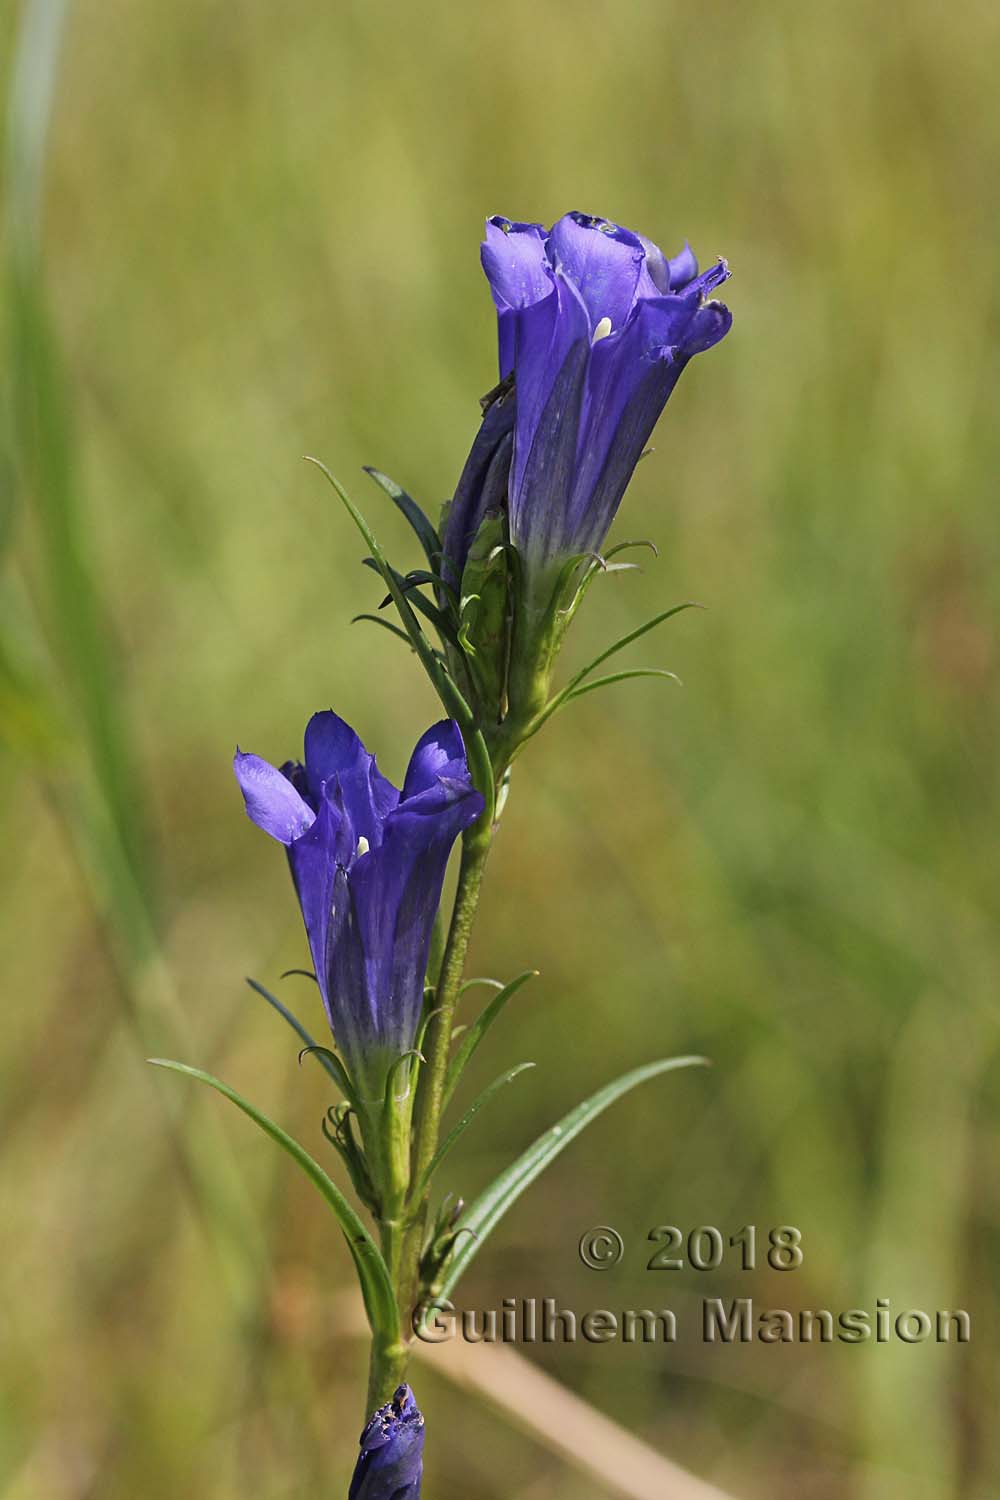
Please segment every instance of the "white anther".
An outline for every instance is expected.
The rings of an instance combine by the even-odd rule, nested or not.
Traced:
[[[356,853],[356,857],[360,857],[368,852],[370,847],[369,840],[363,835],[358,838]]]
[[[594,331],[592,342],[596,343],[610,335],[612,331],[612,325],[611,320],[608,316],[604,316],[599,321]]]

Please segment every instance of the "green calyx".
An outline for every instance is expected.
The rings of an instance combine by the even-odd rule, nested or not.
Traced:
[[[587,558],[573,557],[538,571],[525,566],[522,558],[511,548],[512,574],[509,662],[506,715],[492,739],[491,748],[496,769],[508,766],[522,745],[534,733],[548,702],[554,668],[564,636],[584,590]]]
[[[498,724],[506,712],[508,664],[510,640],[510,563],[504,516],[497,512],[485,517],[472,543],[461,579],[459,613],[458,643],[482,721]]]

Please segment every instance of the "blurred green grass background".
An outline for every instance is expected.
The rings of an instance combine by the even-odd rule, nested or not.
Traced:
[[[300,454],[319,453],[354,490],[398,564],[415,561],[402,523],[357,470],[377,463],[433,509],[454,484],[495,371],[493,318],[476,251],[486,213],[546,220],[577,206],[732,262],[733,335],[685,375],[627,498],[616,535],[655,537],[661,558],[595,588],[567,649],[572,661],[681,598],[704,601],[632,657],[676,668],[686,687],[626,683],[562,715],[519,765],[474,947],[477,972],[541,971],[483,1060],[481,1080],[527,1056],[539,1062],[454,1156],[445,1186],[471,1191],[589,1088],[651,1055],[704,1050],[715,1071],[667,1078],[622,1104],[524,1199],[480,1256],[462,1304],[549,1294],[576,1308],[674,1305],[687,1334],[674,1348],[535,1348],[532,1358],[660,1450],[741,1497],[981,1500],[996,1493],[997,1183],[997,236],[999,12],[981,0],[948,9],[914,0],[891,17],[862,3],[680,6],[632,0],[479,5],[78,0],[67,11],[46,139],[45,74],[61,6],[34,0],[2,28],[8,126],[0,628],[4,841],[0,1485],[8,1500],[310,1498],[344,1492],[359,1423],[364,1348],[337,1335],[330,1306],[350,1281],[347,1254],[323,1205],[244,1119],[142,1061],[163,1051],[216,1070],[312,1145],[327,1098],[321,1070],[296,1067],[293,1039],[241,982],[302,963],[304,946],[283,863],[244,820],[228,763],[235,740],[274,759],[293,752],[310,711],[335,704],[396,775],[435,707],[411,659],[389,635],[347,622],[378,595],[348,522]],[[598,1498],[605,1493],[424,1366],[429,1496]],[[693,1311],[704,1294],[796,1307],[968,1308],[970,1346],[704,1347]],[[799,1225],[806,1256],[799,1272],[646,1273],[650,1226]],[[628,1255],[604,1278],[579,1265],[575,1242],[593,1222],[618,1226]],[[279,992],[315,1023],[316,1003],[290,979]],[[31,205],[44,176],[42,230]]]

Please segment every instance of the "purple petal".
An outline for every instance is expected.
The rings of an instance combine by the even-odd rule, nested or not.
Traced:
[[[669,396],[689,359],[725,336],[732,319],[721,303],[701,306],[686,294],[642,301],[635,317],[621,337],[604,340],[593,348],[584,421],[586,433],[569,508],[569,525],[580,544],[597,549],[608,531],[631,475]]]
[[[336,905],[334,890],[338,872],[337,848],[343,828],[343,814],[325,797],[312,826],[289,847],[288,854],[289,864],[300,905],[317,979],[326,1010],[337,1040],[340,1045],[339,1027],[335,1021],[336,1003],[328,985],[331,925]]]
[[[243,794],[247,814],[255,824],[283,844],[290,845],[310,828],[316,816],[288,778],[272,765],[258,756],[237,750],[234,760],[234,771]]]
[[[694,316],[683,346],[684,357],[689,358],[714,346],[728,333],[732,325],[732,313],[725,304],[715,301],[709,301],[702,306]]]
[[[695,294],[703,298],[729,278],[731,274],[727,262],[722,258],[699,276],[695,276],[683,288],[681,293],[686,300]]]
[[[670,266],[662,251],[653,241],[644,236],[639,235],[645,254],[644,265],[640,275],[637,291],[637,295],[642,297],[663,295],[670,290]]]
[[[410,799],[435,787],[442,777],[471,786],[463,738],[456,722],[447,718],[434,725],[421,737],[411,757],[403,785],[401,803],[405,804]]]
[[[668,286],[670,290],[677,291],[687,286],[698,274],[698,262],[689,244],[686,241],[684,247],[678,255],[669,259],[668,264]]]
[[[588,310],[592,330],[605,318],[609,319],[612,330],[618,330],[624,325],[635,299],[638,280],[646,256],[639,236],[606,221],[575,212],[566,215],[553,226],[548,239],[548,254],[554,268],[562,271],[578,290]]]
[[[512,542],[521,550],[547,551],[560,534],[566,496],[575,460],[578,425],[590,348],[590,325],[586,308],[576,287],[558,272],[555,286],[549,298],[517,314],[517,412],[514,453],[510,485],[510,529]]]
[[[339,785],[344,806],[356,839],[364,836],[372,846],[381,841],[381,825],[384,818],[398,802],[399,792],[378,770],[373,756],[369,754],[353,729],[331,711],[316,713],[310,720],[305,733],[305,757],[310,793],[318,805],[326,789]]]
[[[495,215],[486,225],[486,238],[481,247],[481,260],[490,284],[498,317],[500,379],[506,378],[514,367],[515,312],[548,296],[552,289],[552,274],[545,251],[545,232],[541,224],[515,223]]]
[[[541,224],[515,223],[500,216],[495,216],[486,223],[486,236],[481,249],[481,258],[497,307],[517,309],[530,305],[544,297],[551,291],[551,272],[545,255],[545,233]]]
[[[352,995],[366,1027],[373,1028],[378,1045],[397,1055],[412,1046],[419,1020],[431,934],[450,850],[459,833],[481,814],[485,802],[466,777],[462,780],[438,780],[435,785],[400,803],[386,821],[383,843],[356,862],[349,874],[353,921],[349,931],[341,930],[331,953],[331,988],[335,996]],[[364,996],[357,996],[357,977],[360,963],[364,970]]]

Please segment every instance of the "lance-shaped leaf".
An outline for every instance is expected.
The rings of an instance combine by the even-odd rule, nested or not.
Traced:
[[[398,1309],[389,1273],[378,1247],[353,1208],[324,1170],[299,1143],[236,1091],[211,1074],[173,1060],[150,1057],[149,1063],[186,1075],[207,1084],[232,1102],[289,1154],[316,1187],[334,1212],[346,1240],[356,1267],[370,1327],[381,1336],[399,1337]]]
[[[441,563],[442,545],[436,529],[417,502],[388,476],[373,467],[365,465],[364,470],[394,502],[406,519],[417,536],[432,569],[438,569]]]
[[[667,1072],[691,1066],[709,1066],[708,1059],[696,1056],[683,1056],[650,1063],[637,1068],[608,1084],[568,1113],[562,1120],[543,1134],[475,1200],[463,1215],[458,1228],[471,1231],[461,1237],[445,1269],[435,1295],[442,1299],[448,1296],[492,1229],[524,1191],[579,1133],[617,1099],[640,1084]]]
[[[512,1068],[494,1080],[478,1097],[441,1143],[422,1177],[412,1193],[413,1203],[419,1203],[434,1174],[474,1118],[489,1101],[518,1075],[536,1065],[532,1062],[524,1062]]]
[[[457,1050],[449,1066],[446,1081],[442,1108],[446,1108],[460,1079],[465,1067],[500,1014],[508,1001],[531,977],[537,977],[538,971],[530,970],[524,972],[498,991],[473,1023],[464,1031],[461,1045]],[[496,984],[495,980],[469,980],[467,984],[485,983]]]

